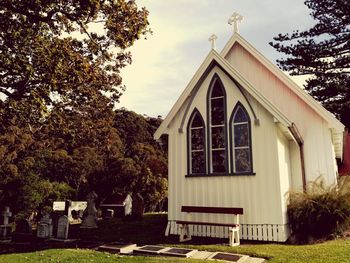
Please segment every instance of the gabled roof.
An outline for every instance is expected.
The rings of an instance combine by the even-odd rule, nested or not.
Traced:
[[[281,123],[287,127],[289,127],[292,123],[288,118],[257,89],[241,75],[241,73],[234,68],[230,63],[221,56],[214,50],[211,50],[208,55],[195,74],[189,83],[160,126],[157,130],[154,135],[154,139],[158,140],[163,133],[168,133],[168,129],[169,125],[173,119],[187,99],[191,97],[192,91],[199,81],[207,74],[208,70],[216,66],[218,67],[231,78],[232,78],[240,85],[254,98],[260,103]]]
[[[282,71],[270,61],[248,42],[242,37],[239,34],[235,33],[230,39],[227,43],[223,49],[220,54],[224,59],[236,42],[240,45],[250,54],[258,61],[261,63],[281,81],[293,92],[302,100],[308,105],[328,123],[328,127],[332,130],[332,138],[335,150],[336,157],[342,159],[343,157],[343,134],[345,127],[340,121],[336,119],[334,115],[328,111],[317,101],[300,87],[292,80]]]
[[[329,127],[343,132],[345,127],[340,121],[335,118],[333,114],[328,111],[318,102],[310,95],[307,93],[275,65],[271,62],[247,41],[236,32],[230,39],[227,43],[223,49],[220,54],[224,58],[225,58],[235,43],[238,43],[246,50],[256,59],[265,66],[270,71],[299,97],[305,102],[317,113],[324,119],[329,123]]]
[[[208,55],[195,74],[183,92],[154,135],[154,139],[159,139],[162,134],[167,133],[169,125],[181,107],[186,101],[191,98],[193,90],[199,82],[203,81],[206,74],[211,70],[213,66],[217,66],[221,69],[232,79],[232,78],[258,101],[282,124],[286,127],[290,126],[292,122],[274,105],[259,91],[244,78],[242,74],[229,63],[225,58],[233,46],[237,43],[240,45],[258,61],[261,63],[294,93],[326,121],[332,132],[332,138],[337,158],[342,159],[343,153],[343,134],[345,126],[338,120],[318,102],[301,88],[276,66],[266,58],[256,49],[237,33],[234,33],[219,55],[215,50],[211,50]]]

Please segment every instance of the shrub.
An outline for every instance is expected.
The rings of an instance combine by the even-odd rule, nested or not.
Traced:
[[[350,223],[350,177],[344,177],[339,180],[337,185],[326,187],[323,181],[319,178],[314,182],[310,183],[306,192],[289,192],[288,217],[293,237],[294,236],[297,241],[302,243],[309,242],[314,239],[320,239],[332,237],[340,234],[348,228]]]

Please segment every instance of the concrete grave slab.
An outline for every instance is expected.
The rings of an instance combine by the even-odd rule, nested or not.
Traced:
[[[199,251],[195,249],[177,248],[168,248],[170,249],[161,252],[160,254],[169,256],[182,257],[188,258],[190,257],[197,252]]]
[[[165,251],[169,249],[169,247],[156,246],[152,245],[147,245],[145,246],[144,246],[137,248],[133,251],[133,253],[138,254],[154,255],[158,255]]]
[[[136,244],[128,244],[116,242],[112,242],[114,243],[105,244],[98,247],[98,250],[107,252],[112,253],[128,254],[133,252],[133,250],[137,247]]]
[[[215,253],[216,252],[202,251],[198,251],[192,255],[191,258],[196,259],[207,259]]]
[[[208,258],[208,259],[213,260],[220,260],[228,262],[232,262],[241,263],[245,262],[249,257],[245,255],[236,254],[220,252],[215,252],[215,253]]]
[[[265,259],[261,258],[258,258],[250,257],[243,263],[261,263],[265,262]]]

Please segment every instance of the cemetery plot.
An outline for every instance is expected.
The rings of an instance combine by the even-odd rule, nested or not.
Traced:
[[[159,246],[155,246],[147,245],[142,247],[141,247],[134,250],[133,252],[137,254],[142,254],[157,255],[161,254],[164,251],[168,250],[170,248]]]
[[[16,225],[16,228],[12,235],[12,241],[20,243],[25,243],[33,241],[32,228],[32,226],[29,220],[25,219],[21,219]]]
[[[180,257],[186,257],[186,258],[190,257],[195,253],[199,251],[194,249],[176,248],[171,248],[167,250],[166,250],[160,253],[163,255],[173,256]]]
[[[11,229],[12,227],[9,223],[9,219],[12,215],[12,212],[10,212],[10,208],[9,207],[5,207],[5,209],[1,214],[2,218],[0,228],[0,240],[10,240],[11,233]]]
[[[105,251],[111,253],[118,253],[125,254],[130,253],[136,248],[136,244],[128,244],[116,242],[112,243],[111,243],[99,246],[98,249],[100,251]]]
[[[68,217],[64,215],[60,217],[58,221],[57,235],[57,239],[61,239],[64,240],[68,239],[69,225]]]
[[[248,257],[249,256],[235,254],[219,252],[216,252],[211,256],[207,259],[215,260],[219,260],[231,262],[235,262],[240,263],[245,261]]]

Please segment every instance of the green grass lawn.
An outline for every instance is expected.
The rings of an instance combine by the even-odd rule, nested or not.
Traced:
[[[267,262],[296,262],[307,263],[312,262],[316,263],[333,262],[337,263],[346,262],[350,262],[350,240],[340,239],[312,245],[299,245],[299,246],[279,244],[252,244],[246,243],[238,247],[229,247],[226,245],[218,245],[215,242],[228,244],[228,240],[212,241],[208,244],[200,244],[201,240],[197,239],[191,244],[178,244],[176,239],[165,240],[164,236],[164,232],[166,224],[166,215],[148,214],[143,221],[139,222],[112,220],[99,222],[99,228],[91,231],[81,231],[77,228],[72,230],[72,238],[78,237],[87,240],[101,242],[120,241],[137,243],[138,245],[147,244],[160,244],[168,246],[178,246],[195,248],[199,250],[218,251],[247,254],[253,256],[262,257],[268,260]],[[104,263],[115,262],[200,262],[200,261],[186,259],[174,258],[130,256],[120,256],[99,252],[92,250],[67,248],[63,249],[51,248],[39,251],[36,251],[34,246],[31,253],[16,253],[0,255],[0,262],[8,263],[33,262],[98,262]],[[208,243],[207,239],[204,243]]]
[[[238,247],[234,247],[211,245],[185,245],[188,247],[204,250],[213,251],[220,251],[245,254],[252,256],[261,257],[267,259],[269,263],[285,262],[296,263],[302,262],[309,263],[334,263],[350,263],[350,240],[339,239],[325,242],[324,243],[309,245],[296,245],[274,244],[245,244]]]

